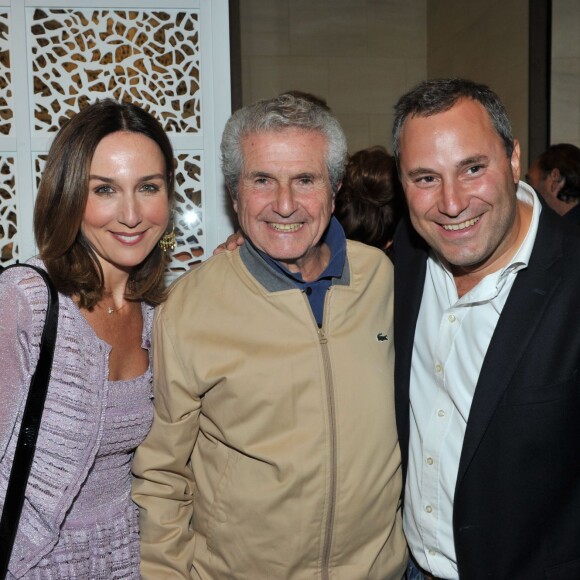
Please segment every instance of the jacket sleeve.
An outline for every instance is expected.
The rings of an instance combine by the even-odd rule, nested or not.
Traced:
[[[31,344],[43,329],[34,330],[32,317],[31,306],[19,284],[14,283],[9,279],[14,278],[14,271],[4,273],[0,278],[0,369],[0,442],[0,462],[4,456],[8,442],[13,432],[18,412],[28,391],[30,376],[29,368],[32,363]]]
[[[178,347],[180,343],[170,329],[173,323],[181,322],[164,318],[164,305],[156,313],[153,331],[154,399],[154,416],[151,431],[136,452],[133,467],[135,477],[133,485],[133,498],[140,508],[141,550],[141,576],[144,580],[164,578],[189,578],[193,560],[194,537],[192,528],[193,500],[193,476],[190,459],[199,429],[200,398],[191,387],[192,376],[188,376]]]

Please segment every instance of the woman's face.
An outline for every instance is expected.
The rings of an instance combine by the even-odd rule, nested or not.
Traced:
[[[115,270],[127,272],[144,261],[165,231],[168,223],[169,209],[165,162],[161,149],[153,140],[140,133],[118,131],[103,138],[98,145],[91,162],[89,174],[89,191],[81,227],[81,231],[97,255],[106,278]]]

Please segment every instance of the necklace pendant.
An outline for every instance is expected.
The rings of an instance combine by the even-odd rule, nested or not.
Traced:
[[[116,309],[113,308],[109,306],[107,310],[108,314],[110,315],[115,312]]]

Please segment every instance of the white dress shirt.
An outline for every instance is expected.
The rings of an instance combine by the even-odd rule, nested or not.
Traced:
[[[452,521],[454,493],[465,430],[480,370],[493,333],[518,271],[527,266],[536,236],[541,205],[533,189],[520,181],[517,193],[518,199],[533,206],[532,220],[525,238],[507,266],[485,277],[471,290],[459,299],[453,277],[432,252],[428,259],[423,295],[415,333],[410,380],[410,427],[409,460],[405,492],[404,529],[412,554],[422,568],[436,576],[452,580],[458,578]]]

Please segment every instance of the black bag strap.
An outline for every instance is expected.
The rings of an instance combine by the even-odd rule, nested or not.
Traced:
[[[56,340],[58,320],[58,293],[47,273],[40,268],[27,264],[15,264],[4,269],[19,267],[33,268],[44,280],[48,290],[48,306],[40,346],[39,360],[31,381],[22,420],[7,488],[0,524],[0,578],[5,579],[24,501],[25,492],[34,454],[49,382]]]

